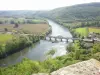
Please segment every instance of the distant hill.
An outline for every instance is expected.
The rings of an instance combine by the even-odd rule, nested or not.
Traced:
[[[100,20],[100,3],[88,3],[86,4],[81,4],[67,7],[63,7],[52,10],[48,12],[47,11],[46,17],[48,17],[55,20],[63,22],[78,21],[94,20]]]
[[[37,11],[27,10],[11,10],[9,11],[0,11],[0,17],[22,17],[26,16],[31,17],[33,14],[34,16]]]
[[[46,17],[52,19],[56,21],[63,22],[63,23],[75,21],[80,21],[95,20],[100,20],[100,3],[99,2],[97,3],[92,3],[80,4],[71,6],[58,8],[53,10],[47,11],[38,11],[26,10],[22,10],[16,11],[18,10],[14,11],[0,11],[0,16],[9,16],[7,17],[12,16],[18,16],[16,17],[21,16],[35,17],[33,16]]]

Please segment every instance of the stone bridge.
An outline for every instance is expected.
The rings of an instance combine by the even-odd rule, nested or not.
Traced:
[[[36,35],[32,34],[20,34],[23,35],[32,35],[41,37],[44,36],[44,40],[54,41],[58,41],[59,38],[62,43],[63,41],[66,42],[62,39],[65,39],[67,43],[70,39],[71,40],[74,42],[76,40],[87,42],[92,42],[92,43],[96,42],[100,42],[100,39],[92,38],[94,39],[84,38],[86,39],[77,38],[69,37],[57,36],[48,36],[40,34]],[[52,40],[53,39],[55,40]]]
[[[52,41],[52,37],[56,42],[58,38],[59,40],[60,38],[61,43],[62,42],[64,38],[66,41],[67,42],[69,41],[67,40],[72,40],[74,42],[76,40],[82,41],[81,40],[83,39],[77,38],[69,37],[57,36],[47,36],[46,35],[45,40],[48,40],[49,39],[49,41]],[[47,38],[48,38],[48,39],[47,39]]]
[[[46,35],[45,40],[53,41],[52,40],[53,37],[54,41],[57,41],[59,38],[62,43],[64,38],[65,39],[67,43],[70,39],[71,40],[74,42],[76,40],[87,42],[92,42],[92,43],[96,42],[100,42],[100,39],[94,39],[96,38],[91,39],[85,38],[86,39],[77,38],[69,37],[57,36],[47,36]]]

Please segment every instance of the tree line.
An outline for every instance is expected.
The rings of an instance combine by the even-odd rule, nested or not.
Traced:
[[[4,44],[0,44],[0,58],[3,58],[11,54],[21,50],[24,48],[29,46],[33,44],[34,43],[35,43],[41,39],[39,38],[43,38],[43,37],[31,35],[26,35],[28,36],[24,35],[14,35],[12,39],[8,41]]]
[[[23,24],[44,24],[48,23],[44,20],[32,19],[24,19],[20,20],[16,19],[10,19],[12,20],[8,19],[9,20],[6,19],[2,19],[4,20],[0,20],[0,24],[16,24],[14,23]]]

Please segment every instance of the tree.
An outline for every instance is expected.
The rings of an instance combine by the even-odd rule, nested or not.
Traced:
[[[66,48],[67,51],[70,52],[74,51],[74,47],[72,43],[69,43],[69,44]]]
[[[75,58],[77,61],[80,57],[80,50],[78,49],[79,50],[75,50]]]
[[[4,28],[4,31],[7,32],[9,30],[6,28]]]
[[[12,20],[9,22],[12,24],[14,24],[14,21]]]
[[[0,20],[0,24],[3,24],[2,20],[1,22]]]
[[[18,26],[18,22],[17,24],[16,22],[14,28],[18,28],[19,24]]]
[[[56,53],[56,49],[52,49],[45,54],[47,55],[51,55],[52,56]]]
[[[92,54],[96,54],[94,53],[100,52],[100,43],[96,43],[95,45],[94,43],[92,50],[91,49]]]

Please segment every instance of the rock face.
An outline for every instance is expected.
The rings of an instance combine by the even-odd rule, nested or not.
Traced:
[[[94,59],[90,59],[90,60],[85,61],[74,64],[66,67],[64,67],[58,70],[51,73],[51,75],[100,75],[99,72],[100,74],[100,62]]]

